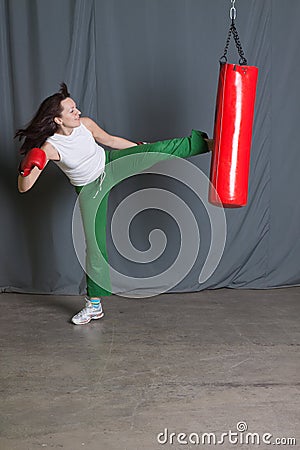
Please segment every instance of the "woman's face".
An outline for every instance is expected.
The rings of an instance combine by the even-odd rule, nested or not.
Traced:
[[[74,128],[79,126],[80,124],[80,118],[81,112],[77,109],[76,104],[72,99],[69,97],[60,102],[63,109],[63,110],[60,115],[60,116],[55,118],[55,122],[63,128],[73,129]]]

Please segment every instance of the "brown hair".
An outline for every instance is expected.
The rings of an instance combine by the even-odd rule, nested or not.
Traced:
[[[41,147],[49,136],[51,136],[58,131],[58,126],[54,120],[55,117],[59,117],[63,109],[61,105],[61,101],[71,96],[65,83],[61,83],[59,92],[58,92],[50,96],[43,101],[35,115],[29,124],[26,128],[17,130],[15,137],[19,137],[19,140],[25,139],[20,149],[20,153],[24,155],[33,147]]]

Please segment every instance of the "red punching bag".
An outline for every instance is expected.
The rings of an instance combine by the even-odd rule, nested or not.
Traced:
[[[253,122],[258,68],[253,66],[248,66],[243,54],[234,23],[233,18],[223,57],[221,59],[216,105],[214,129],[214,142],[211,171],[211,182],[214,187],[209,190],[209,201],[214,204],[230,207],[239,207],[247,204],[248,190],[248,181]],[[222,60],[227,61],[226,56],[231,33],[233,34],[241,57],[240,64],[228,64]]]

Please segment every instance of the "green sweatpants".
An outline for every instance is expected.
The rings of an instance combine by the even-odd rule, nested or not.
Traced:
[[[111,295],[112,290],[110,278],[106,240],[107,216],[107,211],[109,192],[112,187],[117,184],[118,180],[138,173],[142,170],[149,168],[162,159],[167,159],[173,156],[185,158],[208,152],[208,147],[204,138],[208,137],[206,133],[192,129],[191,137],[177,138],[154,143],[141,145],[122,150],[116,150],[106,151],[106,166],[105,168],[106,176],[102,183],[100,196],[99,193],[99,178],[85,186],[76,187],[76,191],[79,195],[79,202],[86,242],[86,260],[87,294],[90,297],[101,297]],[[124,176],[120,178],[120,172],[124,172]],[[133,157],[138,154],[138,157]]]

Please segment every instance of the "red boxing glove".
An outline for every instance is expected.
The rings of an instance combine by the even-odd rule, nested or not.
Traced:
[[[19,168],[19,172],[21,176],[25,177],[29,175],[34,167],[36,166],[41,170],[43,170],[45,166],[47,161],[47,157],[45,152],[42,149],[38,148],[32,148],[25,156],[21,162]]]

